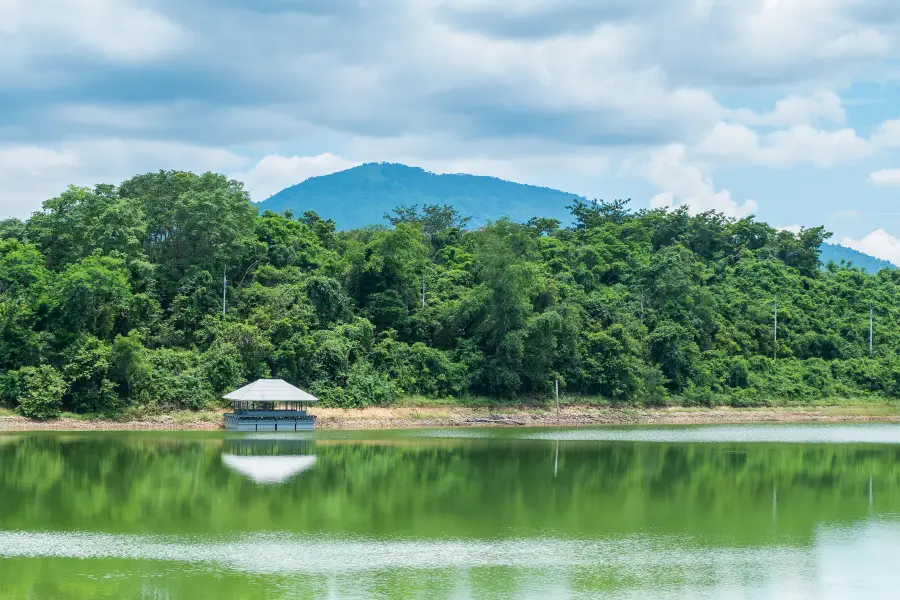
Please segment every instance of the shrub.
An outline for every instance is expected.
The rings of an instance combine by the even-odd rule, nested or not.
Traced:
[[[357,362],[351,369],[347,381],[347,387],[343,405],[359,407],[374,405],[384,406],[396,402],[399,398],[400,392],[396,385],[383,374],[378,372],[367,362]]]
[[[17,411],[25,417],[42,420],[58,417],[61,410],[63,396],[66,390],[66,386],[60,374],[52,367],[48,365],[42,365],[38,367],[24,367],[17,372],[18,388],[18,402]]]

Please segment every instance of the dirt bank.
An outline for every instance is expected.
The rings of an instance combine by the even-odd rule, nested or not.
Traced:
[[[900,407],[836,407],[739,409],[727,408],[705,409],[666,408],[662,409],[626,409],[571,406],[562,408],[558,418],[555,410],[540,408],[482,408],[431,406],[353,409],[316,409],[317,429],[382,429],[428,427],[521,426],[578,426],[628,424],[694,424],[772,422],[900,422]],[[91,420],[66,418],[42,422],[16,416],[0,416],[0,431],[9,430],[217,430],[223,428],[222,411],[155,416],[133,421]]]

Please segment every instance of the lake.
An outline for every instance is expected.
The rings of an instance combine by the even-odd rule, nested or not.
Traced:
[[[900,425],[774,425],[549,429],[470,429],[262,434],[147,432],[109,433],[0,433],[0,597],[41,599],[410,598],[434,599],[551,598],[682,599],[896,599],[900,582]]]

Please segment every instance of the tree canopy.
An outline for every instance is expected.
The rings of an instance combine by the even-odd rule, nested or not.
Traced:
[[[240,183],[220,175],[165,171],[137,176],[117,186],[69,187],[26,221],[5,220],[0,228],[0,398],[23,413],[47,418],[63,410],[112,415],[135,409],[160,410],[209,406],[231,389],[257,377],[276,376],[309,389],[329,405],[389,404],[405,394],[438,397],[481,395],[504,399],[548,395],[556,379],[567,394],[598,397],[610,402],[759,405],[780,402],[808,402],[835,396],[900,398],[900,309],[896,305],[900,272],[886,269],[872,275],[849,265],[820,264],[820,245],[831,235],[819,226],[796,233],[777,230],[752,218],[737,220],[712,212],[692,215],[686,210],[631,210],[625,201],[574,202],[572,227],[538,214],[524,224],[502,219],[468,230],[468,218],[447,205],[398,206],[385,225],[345,231],[314,213],[257,213]],[[874,323],[874,352],[868,347],[870,307]],[[778,337],[774,335],[774,302],[778,301]]]

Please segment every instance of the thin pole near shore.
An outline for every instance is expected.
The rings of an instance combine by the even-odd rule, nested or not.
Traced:
[[[557,418],[557,426],[560,422],[560,416],[559,393],[559,383],[558,378],[555,382],[555,396],[556,400]]]

